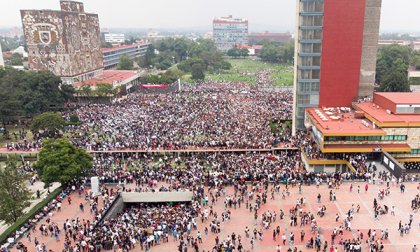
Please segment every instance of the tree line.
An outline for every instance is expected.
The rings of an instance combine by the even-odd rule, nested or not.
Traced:
[[[18,120],[21,118],[29,118],[41,113],[49,111],[57,111],[61,109],[64,103],[73,100],[73,95],[75,91],[73,87],[69,85],[62,84],[61,79],[50,72],[20,71],[8,67],[4,68],[0,68],[0,120],[5,130],[7,124]]]
[[[388,92],[410,92],[410,88],[408,80],[408,68],[411,66],[420,70],[420,52],[415,51],[411,48],[407,46],[403,46],[395,44],[391,45],[381,46],[378,50],[375,81],[379,86],[379,91]]]
[[[190,73],[193,79],[204,79],[206,71],[213,72],[231,68],[231,64],[223,59],[223,52],[218,51],[213,41],[209,39],[200,39],[193,41],[186,38],[168,38],[156,42],[149,46],[145,56],[140,59],[138,63],[143,67],[154,67],[160,70],[166,70],[176,65],[176,68],[180,70],[184,73]]]
[[[283,43],[272,42],[264,41],[261,43],[263,46],[259,56],[261,59],[263,61],[271,63],[288,64],[293,64],[294,60],[294,40],[290,40],[289,42]]]

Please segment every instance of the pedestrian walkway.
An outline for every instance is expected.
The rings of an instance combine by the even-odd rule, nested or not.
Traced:
[[[29,182],[27,182],[27,186],[29,190],[33,193],[31,202],[30,206],[25,209],[23,213],[27,213],[29,211],[40,202],[47,197],[48,188],[44,188],[44,183],[40,181],[36,181],[32,186]],[[2,221],[0,223],[0,234],[2,234],[10,225],[7,224]],[[60,186],[60,183],[53,183],[49,189],[51,193],[53,191]],[[37,198],[36,193],[38,189],[40,192],[40,198]]]

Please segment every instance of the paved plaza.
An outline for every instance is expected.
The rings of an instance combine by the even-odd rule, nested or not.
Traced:
[[[203,223],[197,218],[198,229],[191,234],[196,238],[196,232],[200,231],[203,236],[203,243],[199,243],[199,251],[212,251],[217,235],[221,242],[234,232],[236,236],[240,236],[245,251],[276,251],[277,245],[281,245],[281,251],[296,247],[298,251],[315,251],[315,249],[308,249],[305,245],[308,240],[317,235],[312,233],[310,225],[300,226],[299,220],[297,226],[289,226],[289,210],[296,205],[297,200],[304,197],[305,201],[303,211],[313,213],[320,228],[320,236],[324,245],[325,239],[328,243],[328,251],[330,251],[332,229],[342,226],[346,214],[352,207],[356,209],[360,204],[360,212],[354,214],[354,218],[351,223],[352,227],[351,231],[344,230],[344,235],[336,237],[334,246],[339,251],[344,251],[343,246],[338,244],[340,240],[352,239],[356,237],[358,232],[362,232],[365,240],[369,229],[376,231],[376,237],[381,238],[381,230],[389,230],[389,239],[381,241],[385,247],[385,251],[411,251],[414,244],[420,245],[420,219],[419,213],[413,213],[410,207],[411,202],[419,191],[417,183],[406,183],[406,191],[402,194],[398,185],[391,185],[391,193],[382,200],[378,200],[378,204],[387,205],[390,209],[395,205],[395,216],[390,214],[380,215],[378,220],[375,220],[373,210],[373,201],[378,195],[378,191],[387,185],[376,185],[370,184],[367,192],[365,192],[365,182],[353,182],[353,189],[350,193],[350,182],[346,182],[339,188],[333,189],[336,195],[336,201],[329,201],[329,189],[323,184],[318,189],[315,185],[302,187],[302,194],[299,193],[298,187],[290,187],[290,195],[283,200],[280,192],[274,195],[276,199],[272,200],[269,192],[266,204],[262,204],[258,214],[258,219],[255,223],[253,213],[242,204],[240,208],[228,208],[231,212],[231,219],[221,223],[221,232],[217,234],[209,233],[204,236],[204,228],[209,227],[210,219]],[[63,201],[62,211],[55,213],[50,220],[57,223],[61,228],[66,219],[78,219],[92,220],[93,216],[86,207],[85,212],[81,212],[78,206],[81,202],[86,204],[84,197],[80,198],[76,193],[72,193],[73,200],[72,205],[68,205],[67,199]],[[62,251],[64,237],[60,237],[60,241],[56,241],[54,237],[41,236],[37,226],[35,232],[31,234],[32,243],[26,238],[22,239],[23,243],[27,245],[29,251],[36,251],[33,243],[34,237],[38,237],[39,241],[47,245],[47,250]],[[169,242],[154,246],[150,251],[178,251],[179,242],[175,242],[173,237],[169,237]],[[265,211],[276,212],[278,218],[267,230],[262,227],[261,216]],[[251,237],[254,229],[263,230],[262,240],[256,239],[255,246],[251,248],[250,238],[246,238],[244,231],[246,226],[249,226]],[[412,212],[415,216],[410,232],[402,237],[398,229],[399,221],[405,224],[409,222],[409,216]],[[221,196],[213,208],[219,215],[225,210],[224,201],[225,197]],[[288,240],[283,247],[281,236],[286,233],[287,239],[292,231],[296,237],[293,247]],[[325,205],[326,213],[324,217],[317,216],[317,210],[320,205]],[[273,230],[280,225],[280,235],[273,240]],[[281,208],[286,213],[282,221],[278,216]],[[233,195],[233,188],[228,186],[226,196]],[[305,232],[304,241],[300,239],[301,229]],[[140,245],[137,243],[133,251],[140,251]],[[321,194],[321,204],[317,202],[317,194]],[[364,243],[361,251],[369,251]],[[337,213],[340,217],[339,222],[335,221]],[[360,184],[360,194],[356,191]],[[190,246],[187,251],[195,251]],[[38,225],[46,222],[44,218]],[[282,184],[281,191],[286,187]]]

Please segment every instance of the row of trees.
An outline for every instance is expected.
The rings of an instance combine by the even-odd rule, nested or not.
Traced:
[[[248,57],[249,56],[249,52],[248,49],[244,48],[232,48],[227,51],[227,55],[234,58],[244,57]]]
[[[73,100],[73,95],[75,91],[73,86],[61,84],[61,79],[49,72],[20,71],[10,68],[0,68],[0,119],[3,126],[6,130],[7,123],[16,121],[23,117],[32,117],[43,112],[60,110],[65,102]]]
[[[82,85],[77,91],[78,94],[82,96],[89,97],[106,97],[113,96],[119,92],[119,88],[107,83],[98,83],[94,89],[89,85]]]
[[[413,66],[420,69],[420,53],[416,52],[409,47],[405,46],[395,45],[387,45],[379,48],[378,52],[376,70],[376,83],[380,84],[379,90],[385,92],[409,92],[410,88],[408,82],[408,70],[409,66]]]
[[[191,73],[193,79],[204,79],[204,75],[205,71],[213,72],[231,68],[230,64],[223,59],[223,52],[218,51],[213,41],[209,39],[201,39],[194,41],[184,38],[167,38],[159,41],[149,47],[145,57],[139,61],[139,65],[145,67],[151,66],[163,70],[165,70],[177,63],[177,68],[185,73]]]
[[[294,56],[294,42],[295,41],[291,40],[286,43],[267,42],[263,43],[263,47],[260,53],[260,57],[262,61],[273,63],[286,64],[293,64]]]

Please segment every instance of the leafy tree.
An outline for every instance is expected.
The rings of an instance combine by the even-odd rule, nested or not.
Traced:
[[[61,83],[61,79],[50,72],[19,71],[9,67],[0,69],[0,120],[5,129],[7,123],[14,121],[23,116],[31,117],[37,114],[49,111],[53,111],[62,109],[64,103],[73,99],[74,89],[73,87]]]
[[[53,136],[55,131],[56,132],[63,129],[63,128],[66,124],[66,122],[63,118],[60,113],[49,112],[45,112],[45,113],[39,115],[35,117],[32,121],[31,126],[31,130],[34,132],[38,132],[41,130],[45,131],[46,135]]]
[[[70,122],[70,123],[75,124],[79,123],[80,121],[79,117],[75,114],[71,114],[69,118]]]
[[[244,58],[249,56],[249,52],[248,49],[244,48],[240,48],[242,49],[239,49],[239,54],[241,57],[245,57]]]
[[[60,139],[53,139],[45,140],[43,147],[39,154],[39,160],[35,163],[34,167],[37,171],[42,181],[48,186],[54,182],[59,182],[63,185],[68,185],[71,181],[80,179],[89,175],[92,165],[91,156],[84,150],[73,145],[66,139],[58,138]]]
[[[395,64],[390,70],[390,71],[386,73],[382,80],[382,82],[380,86],[380,91],[387,92],[410,92],[410,87],[408,83],[407,74],[407,67],[405,63],[400,59],[399,59],[397,60],[396,60],[394,64]]]
[[[13,53],[12,56],[4,58],[5,64],[13,66],[22,66],[23,64],[23,59],[22,55],[21,55],[17,53]]]
[[[376,82],[381,85],[386,75],[387,75],[391,72],[395,73],[400,71],[403,68],[405,68],[406,75],[408,79],[407,69],[411,61],[412,51],[409,47],[397,45],[389,45],[380,47],[378,53],[376,69]],[[394,71],[395,67],[399,70]]]
[[[416,69],[416,70],[420,70],[420,54],[416,55],[413,57],[412,64]]]
[[[178,64],[177,67],[180,70],[184,72],[191,72],[191,59],[190,59],[183,61]]]
[[[204,65],[197,62],[193,64],[192,64],[191,68],[192,78],[194,80],[204,80],[205,76],[204,72],[205,70]]]
[[[291,64],[293,63],[294,53],[294,43],[292,40],[284,44],[280,44],[273,42],[269,42],[265,43],[263,48],[260,53],[260,57],[262,61],[273,63]]]
[[[90,85],[83,85],[79,90],[79,92],[83,95],[87,97],[92,96],[93,92],[93,91]]]
[[[128,55],[124,54],[120,57],[120,60],[118,64],[118,70],[132,70],[133,68],[133,64],[134,64],[133,60],[130,59]]]
[[[30,204],[31,194],[26,185],[25,184],[27,177],[19,170],[15,161],[7,161],[5,167],[0,170],[0,220],[3,220],[6,224],[11,224],[17,221],[18,218],[22,216],[25,208],[29,207]]]
[[[162,76],[165,80],[165,83],[173,83],[175,82],[183,76],[185,74],[182,71],[175,67],[174,68],[167,70],[164,74],[163,72]]]
[[[170,60],[166,59],[162,61],[158,64],[158,69],[163,70],[165,70],[169,68],[170,66],[171,68],[172,62],[171,64]]]
[[[240,49],[236,48],[232,48],[227,51],[227,55],[234,58],[239,58],[237,57],[241,56],[241,54]]]
[[[104,97],[104,96],[108,97],[109,96],[113,96],[115,94],[115,90],[112,84],[104,83],[99,83],[96,85],[96,89],[95,91],[96,95],[101,96],[99,97]]]
[[[21,101],[20,101],[18,93],[16,89],[13,85],[6,85],[6,81],[10,79],[6,72],[9,70],[4,69],[0,69],[0,119],[3,127],[6,131],[4,134],[5,138],[8,138],[7,122],[11,120],[17,116],[23,113],[22,108]]]

